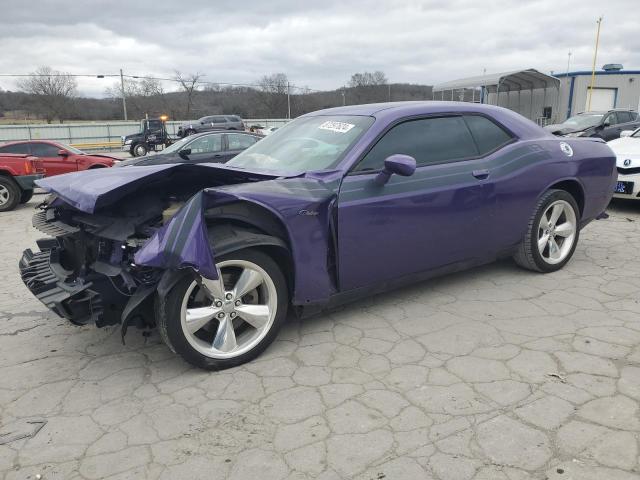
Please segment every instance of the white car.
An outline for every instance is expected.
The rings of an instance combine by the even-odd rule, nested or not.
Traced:
[[[280,127],[273,126],[271,127],[266,127],[261,129],[256,132],[259,134],[265,136],[267,136],[276,131]]]
[[[621,137],[608,142],[609,147],[613,150],[616,155],[617,159],[618,181],[615,190],[614,197],[621,198],[640,200],[640,128],[633,131],[628,130],[621,132]]]

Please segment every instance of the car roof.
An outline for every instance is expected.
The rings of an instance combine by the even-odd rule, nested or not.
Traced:
[[[0,146],[4,146],[11,145],[29,143],[41,143],[52,144],[58,146],[62,145],[61,143],[55,140],[41,139],[33,139],[29,140],[21,140],[11,141],[3,143],[0,144]]]
[[[188,138],[193,139],[205,136],[217,135],[232,134],[238,134],[260,137],[254,133],[240,130],[213,130],[215,131],[210,131],[197,133],[183,138]]]
[[[612,112],[623,112],[638,113],[632,110],[620,108],[616,108],[616,109],[605,110],[601,111],[587,111],[578,113],[577,115],[587,115],[604,114]]]

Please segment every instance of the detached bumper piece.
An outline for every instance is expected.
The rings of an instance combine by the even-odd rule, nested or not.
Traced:
[[[38,243],[43,251],[35,253],[29,249],[25,250],[19,264],[22,280],[27,287],[42,303],[59,316],[65,318],[78,325],[82,325],[94,322],[100,327],[103,322],[103,307],[101,297],[97,292],[91,290],[92,282],[74,281],[58,262],[58,248],[51,248],[55,240],[44,240]]]

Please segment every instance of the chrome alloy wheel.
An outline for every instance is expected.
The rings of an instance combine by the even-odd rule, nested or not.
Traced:
[[[8,189],[4,186],[0,184],[0,205],[4,205],[9,202],[10,198],[10,193]]]
[[[577,229],[577,221],[575,212],[571,205],[564,200],[557,200],[549,205],[541,217],[538,227],[538,232],[537,241],[539,253],[544,261],[549,264],[557,264],[563,261],[571,252],[575,240]]]
[[[185,337],[191,346],[205,356],[217,359],[228,359],[244,354],[256,346],[269,332],[276,316],[277,304],[277,291],[273,281],[266,271],[254,263],[244,260],[228,260],[217,264],[219,280],[202,279],[192,282],[184,295],[181,308],[181,324]]]

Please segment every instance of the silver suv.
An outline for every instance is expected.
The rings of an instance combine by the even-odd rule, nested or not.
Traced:
[[[234,130],[245,131],[245,126],[243,121],[238,115],[215,115],[211,116],[206,116],[196,120],[185,122],[178,127],[177,136],[183,137],[197,133],[214,130]]]

